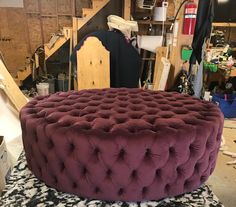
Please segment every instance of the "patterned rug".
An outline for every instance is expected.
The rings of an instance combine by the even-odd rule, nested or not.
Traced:
[[[0,207],[42,207],[46,206],[53,207],[55,206],[60,207],[68,206],[79,207],[209,207],[224,207],[206,184],[191,193],[186,194],[172,198],[165,199],[160,201],[151,201],[134,203],[118,202],[108,202],[96,200],[91,200],[78,197],[74,195],[59,192],[52,188],[47,187],[44,183],[38,180],[31,172],[27,167],[27,165],[24,152],[20,157],[16,166],[14,167],[5,189],[2,193],[2,195],[0,198]]]

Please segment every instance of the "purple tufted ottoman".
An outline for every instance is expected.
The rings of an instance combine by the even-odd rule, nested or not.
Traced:
[[[83,197],[106,200],[138,201],[145,200],[156,200],[166,197],[175,196],[195,189],[205,182],[214,169],[220,144],[223,124],[223,116],[216,105],[189,96],[176,93],[146,91],[139,89],[122,89],[85,90],[77,92],[59,93],[44,97],[38,97],[31,101],[22,109],[20,114],[23,136],[23,140],[28,166],[38,178],[48,185],[61,191],[76,194]]]

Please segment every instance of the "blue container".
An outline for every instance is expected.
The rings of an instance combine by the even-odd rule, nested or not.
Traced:
[[[224,114],[225,118],[236,118],[236,94],[216,94],[214,95],[213,96],[212,101],[218,104],[220,109],[221,109],[222,113]]]

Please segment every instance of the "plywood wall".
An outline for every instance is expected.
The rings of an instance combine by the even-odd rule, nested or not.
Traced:
[[[51,35],[55,33],[65,26],[72,26],[72,16],[80,16],[83,8],[91,6],[91,0],[24,0],[24,8],[0,8],[0,50],[4,56],[7,66],[12,75],[15,76],[16,72],[20,69],[24,69],[26,57],[30,57],[37,48],[50,40]]]

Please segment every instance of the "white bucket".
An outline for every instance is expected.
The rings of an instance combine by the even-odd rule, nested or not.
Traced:
[[[150,51],[154,53],[156,53],[156,51],[157,47],[161,47],[163,42],[163,36],[150,36],[144,35],[142,36],[137,36],[137,40],[138,46],[139,48],[144,49]]]
[[[40,83],[36,85],[37,90],[38,94],[38,95],[43,96],[50,94],[49,93],[49,83]]]
[[[168,2],[163,2],[162,5],[162,7],[155,7],[154,10],[153,20],[156,21],[166,21],[167,15]]]

